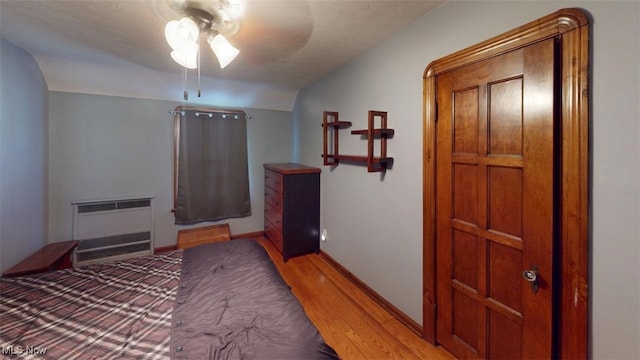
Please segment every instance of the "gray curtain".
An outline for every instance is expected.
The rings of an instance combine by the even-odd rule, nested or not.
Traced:
[[[182,225],[232,218],[251,216],[248,174],[246,120],[245,113],[225,113],[190,110],[184,110],[180,116],[177,188],[175,223]]]

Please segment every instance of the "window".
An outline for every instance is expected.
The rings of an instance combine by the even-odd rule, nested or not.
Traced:
[[[248,173],[246,123],[246,113],[236,110],[230,111],[202,108],[189,108],[178,106],[175,111],[174,120],[174,199],[175,223],[181,225],[192,224],[207,221],[215,221],[224,219],[251,216]]]

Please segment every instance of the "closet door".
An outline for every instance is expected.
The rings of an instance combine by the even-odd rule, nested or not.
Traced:
[[[436,145],[437,331],[437,341],[460,358],[489,358],[493,359],[552,358],[552,299],[554,216],[554,38],[517,50],[438,75],[436,81],[437,104]]]

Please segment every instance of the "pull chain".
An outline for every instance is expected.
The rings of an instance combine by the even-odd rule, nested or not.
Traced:
[[[188,100],[187,82],[187,69],[185,66],[184,71],[184,76],[183,83],[184,91],[183,96],[185,101]]]
[[[197,55],[197,60],[198,80],[197,79],[198,86],[198,92],[197,96],[200,97],[201,97],[201,88],[200,84],[201,78],[201,63],[200,58],[201,54],[200,47],[200,37],[198,37],[197,40],[197,48],[198,46]]]

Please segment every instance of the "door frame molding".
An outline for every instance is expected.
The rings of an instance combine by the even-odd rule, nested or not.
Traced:
[[[551,38],[557,38],[560,43],[560,93],[561,140],[561,161],[559,214],[557,218],[560,238],[555,251],[558,281],[561,285],[556,293],[558,310],[554,312],[554,323],[558,328],[554,341],[557,346],[557,358],[588,358],[588,275],[589,271],[588,228],[588,187],[589,93],[588,84],[589,62],[589,23],[587,15],[580,9],[568,7],[517,28],[432,62],[425,69],[423,80],[423,272],[423,336],[429,342],[436,343],[436,248],[435,198],[436,190],[435,176],[436,126],[436,76],[443,73]]]

